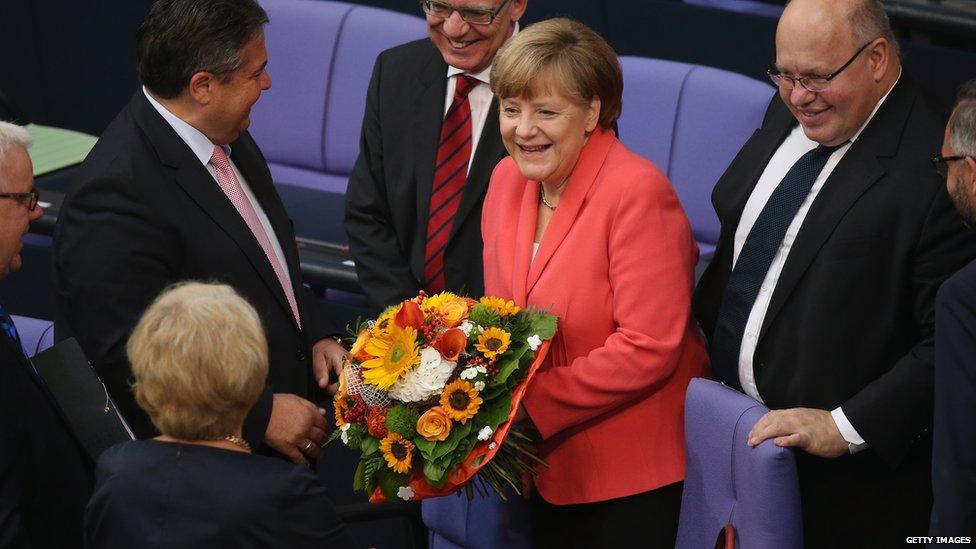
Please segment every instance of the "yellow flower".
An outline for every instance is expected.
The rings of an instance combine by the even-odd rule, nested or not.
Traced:
[[[497,297],[486,296],[481,298],[479,303],[491,309],[501,316],[511,316],[517,314],[521,309],[511,300],[507,300]]]
[[[443,325],[449,328],[457,326],[468,317],[469,309],[468,300],[449,292],[442,292],[433,296],[427,298],[423,303],[422,308],[426,314],[435,316]]]
[[[340,391],[341,392],[334,397],[334,401],[335,419],[336,427],[340,428],[347,423],[344,418],[346,412],[348,411],[349,407],[347,399],[344,393]]]
[[[383,389],[387,389],[404,376],[421,361],[417,341],[417,331],[411,327],[402,328],[390,321],[385,331],[372,337],[365,345],[365,351],[373,357],[361,363],[361,374],[364,381]]]
[[[380,441],[380,449],[389,467],[398,473],[406,473],[411,469],[412,455],[414,444],[400,435],[392,432]]]
[[[508,349],[510,342],[510,334],[498,327],[490,327],[480,334],[476,347],[485,357],[491,359],[503,353]]]
[[[373,326],[371,335],[375,337],[383,334],[388,328],[391,323],[392,325],[392,319],[399,310],[402,304],[397,304],[386,309],[378,316]]]
[[[421,415],[417,422],[416,429],[418,433],[428,441],[444,441],[449,435],[451,431],[451,421],[447,414],[441,406],[434,406]]]
[[[458,379],[446,386],[441,395],[440,399],[440,403],[448,417],[463,424],[469,419],[475,416],[483,401],[472,385],[466,380]]]

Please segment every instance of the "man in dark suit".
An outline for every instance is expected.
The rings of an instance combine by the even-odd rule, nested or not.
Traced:
[[[928,530],[930,430],[932,417],[934,295],[942,281],[976,255],[976,240],[967,234],[926,158],[940,143],[944,121],[938,109],[925,100],[901,69],[897,46],[882,6],[875,0],[794,0],[784,11],[776,33],[776,62],[769,75],[779,87],[760,128],[748,141],[717,184],[711,197],[723,227],[716,253],[696,290],[694,308],[708,339],[715,378],[758,399],[773,409],[750,432],[750,445],[772,438],[777,445],[797,447],[806,547],[891,546]]]
[[[337,342],[324,336],[334,332],[317,313],[315,301],[303,286],[292,225],[273,186],[265,159],[247,131],[249,109],[270,85],[262,27],[268,16],[253,0],[161,0],[156,2],[137,33],[139,71],[143,86],[110,125],[79,170],[79,187],[61,209],[54,245],[59,337],[75,335],[139,438],[153,436],[154,430],[129,391],[130,367],[123,352],[127,337],[145,308],[169,284],[186,279],[215,280],[230,284],[258,310],[268,337],[270,366],[266,389],[245,421],[245,438],[255,446],[261,443],[303,465],[319,456],[327,428],[322,411],[310,401],[316,381],[324,387],[330,368],[339,368],[344,351]]]
[[[422,288],[430,293],[445,290],[476,296],[483,292],[482,252],[480,226],[481,209],[491,171],[505,154],[498,128],[497,104],[488,85],[491,62],[499,48],[515,32],[528,0],[502,0],[489,10],[483,0],[463,0],[451,3],[429,0],[421,3],[427,17],[429,38],[384,51],[376,60],[367,98],[359,156],[350,177],[346,205],[345,225],[359,280],[372,305],[381,308],[416,295]]]
[[[976,540],[976,360],[976,262],[971,262],[943,283],[936,297],[935,367],[935,404],[933,438],[933,490],[934,502],[930,534],[934,536],[965,537]],[[956,208],[971,229],[976,227],[976,80],[971,80],[960,88],[957,104],[947,125],[941,152],[934,160],[940,172],[946,179],[947,188]]]
[[[71,432],[59,407],[22,348],[11,318],[0,302],[0,548],[82,547],[82,514],[92,490],[92,463]],[[24,128],[0,121],[0,280],[21,266],[21,239],[31,223],[43,215],[34,187],[31,161],[26,149],[31,137]]]

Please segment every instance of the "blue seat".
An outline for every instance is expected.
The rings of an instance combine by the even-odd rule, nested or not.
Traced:
[[[53,321],[15,315],[11,315],[20,337],[22,345],[27,355],[31,357],[52,346],[54,342],[54,326]]]

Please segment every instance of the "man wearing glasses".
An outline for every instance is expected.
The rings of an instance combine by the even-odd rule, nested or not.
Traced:
[[[976,539],[976,360],[976,262],[972,262],[943,283],[936,298],[936,331],[935,404],[933,438],[933,486],[934,502],[930,535]],[[957,210],[971,229],[976,227],[976,79],[960,87],[957,104],[947,126],[941,153],[932,159],[946,184]]]
[[[57,404],[46,388],[23,349],[11,318],[0,302],[0,547],[80,547],[82,543],[82,517],[93,483],[93,465],[74,438]],[[43,215],[34,186],[32,165],[27,150],[32,138],[23,127],[0,121],[0,280],[21,267],[21,240],[32,222]]]
[[[488,84],[491,62],[502,44],[517,31],[517,23],[526,9],[527,0],[422,0],[419,5],[426,16],[429,38],[386,50],[377,58],[368,92],[359,155],[348,184],[345,223],[361,286],[373,306],[380,309],[426,290],[428,294],[446,290],[476,296],[483,291],[482,253],[480,227],[481,207],[492,170],[505,153],[499,134],[497,106]]]
[[[516,30],[529,0],[422,0],[419,5],[426,16],[429,38],[392,48],[378,55],[368,90],[358,158],[350,177],[346,197],[345,225],[360,284],[373,307],[380,309],[411,297],[423,290],[430,294],[446,290],[478,297],[483,291],[481,209],[492,170],[505,154],[498,125],[498,106],[489,87],[489,71],[496,52]],[[489,499],[440,498],[423,502],[424,520],[433,533],[432,546],[452,545],[439,537],[446,524],[471,524],[472,528],[461,527],[468,547],[527,547],[529,543],[527,507],[520,498],[510,497],[504,508],[495,496]]]
[[[898,48],[885,12],[877,0],[795,0],[786,7],[776,32],[776,61],[768,74],[779,89],[768,109],[762,126],[744,146],[713,190],[713,201],[722,224],[719,246],[695,293],[695,311],[709,340],[714,377],[774,409],[752,428],[750,445],[770,439],[777,445],[796,447],[806,547],[893,546],[927,530],[931,495],[929,486],[932,412],[934,295],[940,283],[976,255],[976,240],[966,233],[926,156],[940,144],[945,121],[901,71]]]

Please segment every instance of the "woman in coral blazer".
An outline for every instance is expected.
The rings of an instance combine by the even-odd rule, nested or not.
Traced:
[[[610,546],[673,547],[684,471],[683,406],[687,382],[707,370],[707,354],[690,306],[697,252],[688,221],[669,181],[650,161],[628,151],[611,131],[620,112],[621,72],[614,52],[597,34],[573,20],[557,19],[535,24],[515,36],[496,58],[490,79],[499,102],[502,137],[511,156],[495,167],[482,216],[486,294],[507,297],[522,306],[548,308],[559,317],[559,329],[544,365],[539,369],[523,400],[524,411],[543,437],[542,455],[549,465],[535,478],[534,535],[537,546]]]

